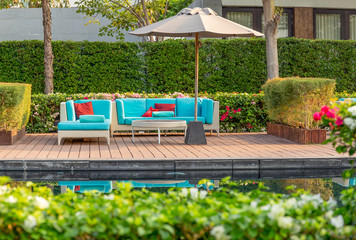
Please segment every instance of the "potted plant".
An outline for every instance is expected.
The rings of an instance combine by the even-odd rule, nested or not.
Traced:
[[[29,119],[30,112],[31,94],[31,84],[9,83],[0,83],[0,145],[9,145],[13,144],[25,134],[25,127]]]
[[[335,80],[330,79],[310,78],[304,78],[292,77],[290,78],[278,78],[269,80],[261,87],[265,93],[265,104],[269,118],[271,122],[267,123],[267,134],[269,134],[288,139],[295,142],[303,144],[312,143],[323,143],[326,139],[326,129],[320,129],[318,123],[314,121],[313,114],[317,111],[324,105],[328,104],[333,96],[333,94],[335,87]]]

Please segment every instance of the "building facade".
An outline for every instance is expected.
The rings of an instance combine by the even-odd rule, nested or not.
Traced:
[[[114,37],[106,36],[99,36],[99,28],[110,23],[107,19],[100,16],[98,16],[101,25],[91,23],[87,24],[90,19],[81,14],[76,12],[78,8],[51,8],[52,22],[52,39],[65,41],[69,40],[76,41],[97,41],[114,42],[118,40]],[[42,8],[11,8],[0,10],[0,41],[25,40],[43,40]],[[125,41],[130,42],[142,41],[142,38],[131,35],[124,31],[125,37]]]
[[[278,28],[278,37],[292,37],[312,39],[356,40],[356,0],[275,0],[276,7],[282,7],[283,11]],[[264,20],[263,15],[262,0],[197,0],[190,6],[195,7],[209,7],[216,11],[221,16],[258,31],[263,32],[264,28]]]

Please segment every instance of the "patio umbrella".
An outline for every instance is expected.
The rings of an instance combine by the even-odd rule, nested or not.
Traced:
[[[198,80],[199,58],[198,50],[199,46],[199,38],[212,38],[231,37],[235,36],[246,37],[263,36],[263,34],[241,25],[221,17],[215,12],[209,8],[193,8],[195,9],[187,8],[183,8],[177,15],[130,32],[130,34],[138,36],[176,37],[195,37],[195,115],[194,119],[197,123],[197,116]]]

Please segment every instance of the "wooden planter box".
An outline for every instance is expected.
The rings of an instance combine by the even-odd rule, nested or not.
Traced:
[[[267,123],[267,134],[272,135],[290,140],[297,143],[304,144],[308,144],[312,143],[315,144],[319,144],[325,141],[326,139],[326,130],[322,129],[308,129],[296,128],[281,124]]]
[[[13,144],[20,139],[25,135],[25,127],[23,127],[20,131],[14,130],[9,131],[1,130],[0,131],[0,145],[11,145]]]

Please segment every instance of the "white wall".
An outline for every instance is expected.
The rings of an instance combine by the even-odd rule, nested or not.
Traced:
[[[30,8],[25,8],[21,9],[15,8],[0,10],[0,41],[21,40],[43,40],[42,9]],[[89,18],[84,18],[85,16],[76,12],[77,8],[51,8],[52,18],[52,40],[66,40],[81,41],[85,40],[92,41],[105,41],[110,42],[117,41],[115,37],[110,37],[106,36],[102,37],[98,36],[100,26],[96,24],[91,24],[85,25],[89,20]],[[141,38],[130,35],[126,32],[125,41],[131,42],[136,41],[141,41]],[[104,18],[99,18],[102,26],[107,24],[109,22]]]

